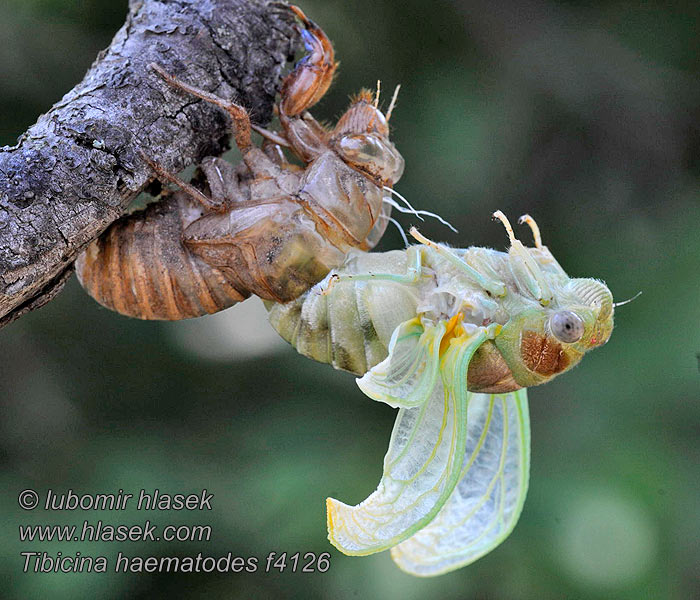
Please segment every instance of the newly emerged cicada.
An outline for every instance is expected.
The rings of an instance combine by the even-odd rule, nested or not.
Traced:
[[[506,217],[499,211],[493,215],[504,223],[511,245],[507,253],[485,248],[451,248],[429,241],[412,228],[411,233],[422,244],[400,251],[373,254],[352,252],[340,268],[295,302],[267,306],[273,327],[302,354],[362,376],[357,382],[364,394],[399,409],[379,486],[367,499],[354,507],[330,498],[327,502],[329,540],[348,555],[365,555],[389,549],[399,568],[418,576],[438,575],[469,564],[493,549],[509,535],[518,520],[528,487],[530,435],[526,388],[543,383],[575,366],[587,351],[606,343],[612,332],[614,306],[611,293],[601,281],[569,277],[541,241],[539,229],[529,215],[522,218],[534,232],[535,248],[527,248],[516,238]]]
[[[378,96],[363,90],[331,130],[321,125],[306,111],[326,93],[336,68],[332,45],[322,30],[297,7],[290,7],[303,25],[301,36],[309,53],[283,81],[278,111],[282,132],[271,132],[251,124],[247,111],[239,105],[183,83],[157,65],[150,65],[168,84],[222,108],[230,115],[237,145],[244,160],[237,168],[218,158],[206,158],[200,166],[207,180],[204,191],[181,181],[144,156],[161,179],[173,182],[183,189],[140,211],[119,219],[84,251],[75,264],[80,283],[97,302],[124,315],[145,319],[178,320],[220,311],[252,295],[280,303],[296,298],[341,263],[349,249],[371,249],[381,237],[390,218],[391,202],[385,195],[402,175],[405,162],[389,139],[388,121],[394,101],[385,116],[378,107]],[[280,147],[287,147],[305,166],[288,163]],[[266,138],[261,149],[252,144],[251,128]]]

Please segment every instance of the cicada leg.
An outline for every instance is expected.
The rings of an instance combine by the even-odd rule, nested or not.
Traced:
[[[412,246],[407,249],[407,269],[405,274],[379,273],[359,273],[355,274],[341,273],[332,273],[329,277],[327,287],[321,291],[321,295],[328,295],[331,291],[333,286],[337,283],[345,281],[388,281],[402,284],[411,285],[419,282],[423,273],[422,260],[422,249],[417,246]]]
[[[320,100],[327,91],[332,81],[337,66],[332,45],[325,33],[296,6],[284,7],[292,11],[303,26],[300,35],[308,54],[302,58],[285,78],[281,87],[281,97],[278,113],[283,132],[278,134],[256,127],[255,130],[270,141],[289,148],[305,163],[310,163],[327,148],[326,138],[329,132],[306,111]],[[280,143],[282,137],[285,143]]]
[[[205,157],[199,166],[208,184],[211,197],[215,201],[231,205],[239,204],[247,200],[249,195],[244,192],[245,186],[241,186],[239,179],[239,174],[237,168],[227,161],[217,157]]]
[[[262,150],[268,157],[271,160],[283,170],[299,172],[305,170],[301,166],[288,162],[288,161],[280,145],[269,140],[265,139],[262,145]]]
[[[543,248],[540,230],[539,227],[533,218],[528,214],[523,214],[518,220],[518,224],[526,223],[530,228],[532,232],[535,245],[538,250]]]
[[[237,145],[242,152],[246,150],[252,146],[251,133],[251,126],[248,114],[245,108],[235,103],[227,101],[209,92],[188,84],[182,81],[168,72],[161,66],[156,63],[152,63],[148,66],[153,70],[170,85],[218,106],[227,112],[233,120],[235,141]]]
[[[155,63],[151,63],[150,67],[164,79],[170,85],[202,99],[217,106],[228,113],[231,118],[235,142],[241,153],[244,161],[253,174],[268,177],[276,175],[277,169],[273,162],[258,148],[253,145],[251,135],[252,127],[247,110],[242,106],[234,102],[223,99],[209,92],[190,85],[180,80],[166,71],[163,67]]]
[[[412,237],[427,247],[432,249],[440,256],[445,259],[460,270],[467,278],[475,283],[492,295],[502,297],[506,294],[506,284],[499,280],[495,280],[485,276],[461,259],[448,248],[431,240],[420,234],[414,226],[408,231]]]
[[[511,272],[521,290],[525,290],[544,307],[549,305],[553,299],[553,295],[545,277],[537,262],[521,242],[516,238],[509,221],[502,211],[499,210],[493,213],[494,220],[499,220],[505,227],[511,246],[508,252]],[[539,229],[533,229],[533,234],[538,242]]]
[[[183,181],[148,156],[140,149],[139,153],[143,159],[156,174],[159,180],[172,183],[176,185],[186,193],[194,200],[199,203],[206,209],[210,211],[219,212],[226,210],[226,206],[222,199],[211,198],[192,185]]]
[[[271,131],[258,125],[252,124],[251,126],[253,130],[260,134],[264,139],[266,141],[268,141],[278,146],[287,148],[291,148],[290,143],[283,136],[276,132]]]
[[[328,89],[332,81],[337,64],[334,60],[334,53],[332,45],[325,33],[296,6],[292,5],[288,8],[296,15],[305,27],[300,33],[306,49],[310,53],[296,64],[294,69],[288,74],[283,83],[281,92],[282,98],[280,109],[282,116],[291,117],[298,115],[318,102]]]

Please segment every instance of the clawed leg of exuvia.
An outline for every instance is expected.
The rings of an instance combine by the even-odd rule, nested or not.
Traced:
[[[304,26],[300,33],[306,49],[310,53],[296,64],[294,69],[286,77],[282,86],[282,100],[280,109],[283,116],[292,117],[298,115],[316,103],[326,92],[332,81],[337,65],[334,60],[334,52],[331,42],[321,28],[312,21],[308,19],[301,9],[293,5],[288,8],[294,13]]]
[[[279,142],[283,139],[288,147],[305,163],[311,162],[327,148],[326,141],[328,133],[306,110],[313,105],[325,94],[332,81],[337,65],[334,61],[334,53],[331,43],[323,31],[303,14],[299,7],[289,6],[285,10],[291,11],[304,27],[299,31],[308,54],[302,58],[285,78],[281,88],[281,99],[277,111],[283,131],[282,135],[273,133],[263,129],[255,129],[265,138],[284,146]]]
[[[307,53],[284,79],[281,88],[281,100],[276,109],[284,133],[278,133],[254,126],[255,130],[266,139],[290,150],[305,163],[311,162],[327,148],[328,131],[306,111],[321,99],[331,84],[337,65],[334,60],[334,53],[331,42],[320,27],[306,17],[302,10],[295,6],[283,5],[285,11],[291,11],[300,24],[299,33],[306,49]]]
[[[253,173],[264,177],[276,175],[276,170],[274,165],[262,151],[253,145],[251,135],[252,127],[248,113],[244,107],[234,102],[228,101],[208,92],[185,83],[167,72],[164,68],[157,64],[151,62],[150,67],[169,84],[175,87],[215,105],[228,113],[231,117],[235,142],[242,154],[244,161]],[[280,139],[283,144],[287,142]]]
[[[205,157],[199,166],[206,179],[209,189],[210,195],[213,201],[230,206],[236,205],[249,199],[249,194],[246,194],[245,186],[241,186],[239,179],[239,174],[237,168],[226,160],[216,157]]]
[[[303,171],[302,167],[293,163],[289,163],[280,145],[266,139],[262,145],[262,151],[271,161],[284,170],[294,172],[299,171]]]
[[[279,146],[287,148],[291,148],[291,146],[287,140],[283,136],[276,132],[274,132],[260,126],[254,124],[251,125],[252,129],[262,136],[266,140],[271,142]]]
[[[170,172],[149,157],[144,151],[139,149],[138,151],[143,160],[147,163],[161,181],[173,183],[185,192],[194,200],[200,203],[206,210],[219,212],[227,209],[226,204],[220,199],[214,199],[209,197],[192,185],[179,179],[176,175]]]
[[[153,62],[149,66],[170,85],[202,99],[219,107],[229,114],[233,122],[235,142],[242,153],[252,147],[250,118],[246,109],[242,106],[233,102],[225,100],[209,92],[185,83],[169,73],[161,66]]]
[[[418,283],[423,273],[422,258],[422,252],[420,247],[416,246],[412,246],[407,249],[407,268],[405,274],[379,273],[359,273],[355,274],[339,273],[333,273],[329,276],[327,286],[320,291],[321,295],[328,295],[336,283],[344,281],[385,281],[409,285]]]

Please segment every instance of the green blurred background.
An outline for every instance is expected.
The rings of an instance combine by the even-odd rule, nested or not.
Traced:
[[[73,280],[55,302],[0,331],[0,418],[3,598],[254,598],[631,598],[699,598],[700,495],[698,488],[700,393],[700,272],[697,11],[690,13],[685,2],[454,2],[306,0],[301,6],[333,39],[342,68],[332,89],[313,114],[335,120],[352,92],[381,80],[386,91],[403,84],[393,123],[395,143],[406,158],[406,172],[397,189],[419,207],[436,211],[459,227],[458,235],[435,223],[420,224],[425,235],[456,245],[507,246],[505,232],[489,216],[498,207],[513,219],[527,211],[537,219],[547,245],[570,275],[604,278],[619,301],[644,290],[636,302],[617,311],[613,338],[572,372],[531,392],[532,471],[529,495],[518,527],[506,542],[472,566],[436,579],[415,579],[397,570],[387,553],[365,558],[344,557],[327,543],[324,500],[330,495],[355,504],[375,489],[395,412],[362,396],[351,376],[302,358],[276,338],[254,300],[213,317],[175,324],[131,321],[97,306]],[[124,21],[126,0],[7,0],[0,4],[0,144],[13,144],[18,135],[74,85]],[[238,555],[264,557],[270,552],[331,552],[331,568],[324,574],[23,574],[20,550],[107,555],[111,566],[118,551],[134,556]],[[24,488],[85,493],[150,490],[215,493],[212,511],[203,513],[23,512],[16,500]],[[212,525],[212,541],[187,543],[18,543],[19,523],[81,523],[85,518],[113,523],[195,523]],[[390,229],[381,247],[400,247],[400,236]]]

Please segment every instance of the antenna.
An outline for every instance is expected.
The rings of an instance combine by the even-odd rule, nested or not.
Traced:
[[[638,298],[642,293],[641,289],[637,294],[630,298],[624,301],[616,303],[613,303],[613,308],[624,305],[630,303]]]

